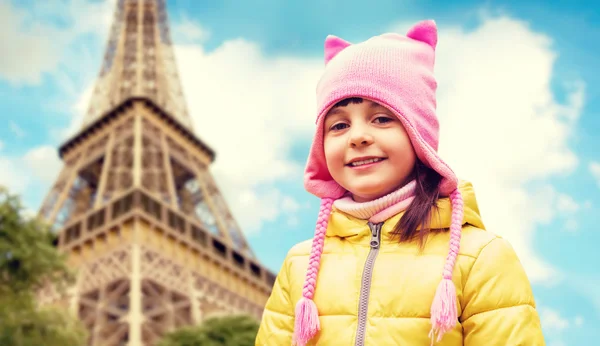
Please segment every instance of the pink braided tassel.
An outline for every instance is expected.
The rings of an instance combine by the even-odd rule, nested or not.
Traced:
[[[461,233],[464,210],[462,196],[457,188],[450,195],[452,207],[452,220],[450,230],[450,249],[444,267],[443,278],[438,287],[431,307],[431,320],[432,328],[429,334],[431,341],[431,345],[433,345],[436,334],[438,343],[444,334],[453,329],[458,319],[458,315],[456,301],[456,289],[452,279],[452,274],[460,246]]]
[[[318,218],[309,261],[307,272],[303,289],[303,297],[298,301],[295,311],[295,325],[292,345],[305,346],[312,337],[320,330],[320,326],[317,306],[312,299],[313,299],[320,262],[330,213],[333,201],[331,198],[323,198],[321,202],[321,206]]]
[[[294,336],[294,345],[303,346],[320,330],[320,326],[317,307],[313,300],[305,297],[302,297],[296,305],[295,314],[296,314]]]

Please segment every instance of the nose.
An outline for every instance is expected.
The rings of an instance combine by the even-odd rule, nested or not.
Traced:
[[[350,133],[349,142],[350,147],[356,147],[365,146],[369,145],[373,143],[373,138],[363,126],[353,126]]]

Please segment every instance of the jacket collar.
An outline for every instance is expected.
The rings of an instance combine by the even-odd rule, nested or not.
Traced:
[[[368,220],[358,218],[343,212],[333,206],[326,234],[327,237],[335,237],[346,238],[349,240],[359,241],[366,237],[370,237],[370,231],[368,225]],[[460,181],[459,185],[459,189],[462,195],[464,203],[464,211],[463,224],[469,224],[481,229],[485,229],[484,225],[482,221],[474,190],[472,184],[466,181]],[[452,211],[450,199],[448,197],[438,198],[437,205],[437,212],[433,213],[430,227],[437,229],[449,228],[451,223]],[[405,212],[405,210],[393,216],[385,221],[382,227],[382,240],[388,240],[391,238],[391,233],[397,223]]]

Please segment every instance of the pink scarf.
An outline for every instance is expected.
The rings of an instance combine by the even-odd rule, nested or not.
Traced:
[[[414,198],[414,193],[417,181],[413,180],[399,189],[377,199],[366,202],[357,202],[353,200],[351,196],[346,196],[334,201],[333,206],[342,211],[355,217],[377,223],[384,221],[393,216],[405,210],[410,204]]]

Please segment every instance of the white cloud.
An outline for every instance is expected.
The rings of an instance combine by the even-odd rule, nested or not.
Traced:
[[[31,174],[26,169],[24,165],[17,159],[0,155],[0,185],[7,187],[11,193],[23,193],[31,180]]]
[[[564,227],[566,231],[570,232],[574,232],[577,231],[579,226],[577,220],[573,219],[568,219],[565,223]]]
[[[90,83],[86,88],[84,88],[82,93],[80,93],[76,100],[75,104],[71,107],[70,112],[73,115],[67,127],[61,128],[54,130],[53,137],[60,140],[65,140],[70,137],[76,134],[82,127],[84,123],[84,120],[92,94],[94,90],[94,83]]]
[[[600,162],[592,162],[589,164],[589,168],[590,172],[597,182],[598,187],[600,187]]]
[[[559,104],[552,94],[551,85],[553,66],[557,53],[552,50],[550,37],[532,32],[525,23],[505,17],[486,18],[476,30],[466,32],[458,28],[443,28],[439,33],[436,63],[436,74],[438,81],[438,112],[440,119],[440,154],[461,178],[473,182],[484,222],[488,230],[500,234],[513,244],[532,282],[551,282],[557,271],[536,253],[533,247],[535,226],[550,222],[555,216],[556,204],[571,210],[575,207],[567,197],[562,197],[549,185],[544,185],[544,179],[552,176],[570,174],[579,161],[567,143],[583,105],[584,90],[583,83],[575,82],[564,86],[568,93],[567,104]],[[525,187],[535,181],[536,189],[530,190]]]
[[[11,131],[17,138],[21,138],[25,136],[25,131],[18,125],[15,122],[11,121],[9,123],[9,127]]]
[[[60,58],[60,50],[56,48],[61,39],[53,28],[38,23],[26,26],[31,19],[27,12],[12,6],[10,2],[0,2],[0,46],[7,48],[0,56],[0,78],[4,78],[9,82],[17,85],[22,83],[31,84],[39,84],[43,74],[53,70],[58,65]]]
[[[579,205],[571,196],[562,194],[558,196],[557,207],[559,211],[570,214],[575,212],[579,210]]]
[[[296,228],[299,224],[299,218],[295,215],[293,215],[289,217],[287,221],[287,226],[291,228]]]
[[[600,276],[597,275],[593,276],[585,276],[574,273],[570,273],[569,280],[569,285],[572,287],[580,294],[587,297],[591,302],[595,309],[598,315],[600,315],[600,295],[597,293],[600,292]]]
[[[69,38],[72,39],[83,34],[91,33],[103,36],[107,34],[112,23],[117,0],[91,1],[83,0],[67,0],[64,6],[57,6],[49,2],[41,2],[35,4],[34,9],[40,16],[59,18],[71,23]]]
[[[540,315],[541,323],[544,334],[548,337],[547,341],[549,345],[566,345],[563,340],[565,331],[574,326],[579,327],[583,326],[584,320],[582,316],[577,316],[570,318],[563,316],[557,311],[547,306],[538,305],[538,311]]]
[[[247,231],[259,228],[262,222],[273,220],[280,211],[289,212],[297,209],[297,203],[274,192],[274,183],[290,181],[301,184],[303,165],[289,160],[289,150],[295,141],[308,139],[311,134],[314,115],[314,87],[322,68],[322,62],[290,58],[270,58],[263,56],[256,45],[239,39],[226,42],[211,53],[206,53],[200,46],[180,45],[175,48],[184,90],[195,125],[197,135],[216,149],[218,156],[211,170],[229,202],[233,213]]]
[[[89,33],[99,34],[104,37],[112,20],[112,14],[115,7],[116,0],[93,2],[77,0],[69,0],[58,6],[54,3],[45,1],[36,2],[25,10],[17,6],[13,6],[10,1],[0,1],[0,46],[10,48],[0,56],[0,77],[15,85],[27,84],[32,85],[40,84],[44,75],[48,74],[60,79],[60,69],[64,59],[82,59],[82,52],[68,52],[70,43],[81,35]],[[69,23],[68,27],[59,27],[55,23]],[[66,64],[66,69],[72,68],[72,64]]]
[[[52,119],[56,127],[50,129],[51,138],[55,141],[64,141],[68,137],[76,133],[82,126],[96,78],[99,71],[98,58],[103,56],[107,39],[110,32],[117,0],[108,0],[96,2],[77,0],[66,0],[59,6],[50,2],[38,2],[29,7],[27,15],[34,21],[41,22],[60,22],[69,24],[58,29],[50,26],[53,39],[43,38],[49,42],[52,41],[54,50],[62,52],[62,57],[59,62],[47,71],[60,90],[58,98],[45,100],[45,108],[67,115],[67,127],[63,121]],[[84,34],[86,39],[83,44],[81,39]],[[97,39],[95,42],[90,37]],[[55,41],[55,37],[61,38]],[[96,47],[90,43],[96,43]]]
[[[112,23],[116,0],[94,2],[78,0],[61,1],[59,6],[52,2],[43,1],[35,2],[25,9],[14,1],[0,1],[0,46],[9,48],[0,58],[0,78],[14,85],[40,85],[45,79],[50,79],[59,87],[58,98],[44,100],[44,108],[59,113],[65,113],[71,118],[77,119],[68,128],[70,132],[63,130],[64,122],[52,118],[52,122],[62,129],[50,129],[53,140],[62,140],[81,126],[83,113],[65,106],[73,104],[86,84],[91,83],[100,67],[97,62],[99,53],[90,52],[90,35],[100,39],[103,46]],[[11,122],[10,127],[17,136],[22,136],[24,132]],[[80,40],[86,34],[85,44]]]
[[[189,19],[185,14],[180,21],[172,23],[173,41],[178,44],[189,43],[200,43],[206,40],[210,35],[209,31],[201,26],[200,24],[194,21]]]
[[[290,207],[298,204],[291,197],[282,195],[280,191],[273,188],[256,190],[249,188],[244,188],[243,190],[239,190],[234,194],[228,192],[229,198],[227,200],[229,206],[235,214],[237,220],[247,235],[255,233],[260,230],[262,223],[266,221],[274,221],[281,215],[285,214],[292,218]],[[236,186],[229,184],[229,185],[221,184],[229,189]],[[230,198],[235,195],[238,198]],[[227,191],[222,188],[221,190]]]
[[[557,340],[555,341],[550,341],[550,342],[549,346],[566,346],[566,345],[563,341]]]
[[[282,209],[287,212],[293,213],[297,211],[300,207],[300,206],[297,201],[290,197],[285,197],[282,202]]]
[[[21,157],[4,155],[0,156],[0,185],[7,186],[12,193],[22,194],[27,192],[35,183],[39,183],[38,187],[49,187],[56,177],[62,165],[60,159],[58,158],[56,148],[49,146],[39,146],[31,149]],[[27,207],[33,207],[29,204]]]
[[[559,194],[556,201],[556,208],[557,212],[562,214],[568,216],[567,220],[565,221],[564,228],[567,232],[576,232],[579,228],[579,224],[575,216],[575,214],[581,207],[571,196],[563,194]]]
[[[50,184],[55,180],[59,171],[63,164],[57,153],[57,149],[51,146],[40,146],[32,149],[26,153],[23,159],[30,172],[43,183]]]
[[[0,157],[0,185],[7,187],[10,193],[18,195],[23,203],[23,216],[30,217],[37,215],[38,209],[42,202],[43,197],[48,191],[62,166],[61,162],[57,155],[56,148],[48,146],[39,146],[31,149],[22,156],[11,156],[3,153]]]
[[[540,307],[539,309],[541,321],[543,328],[547,330],[552,330],[556,332],[560,332],[564,330],[569,327],[570,323],[567,319],[563,317],[555,310],[551,309],[547,307]]]

